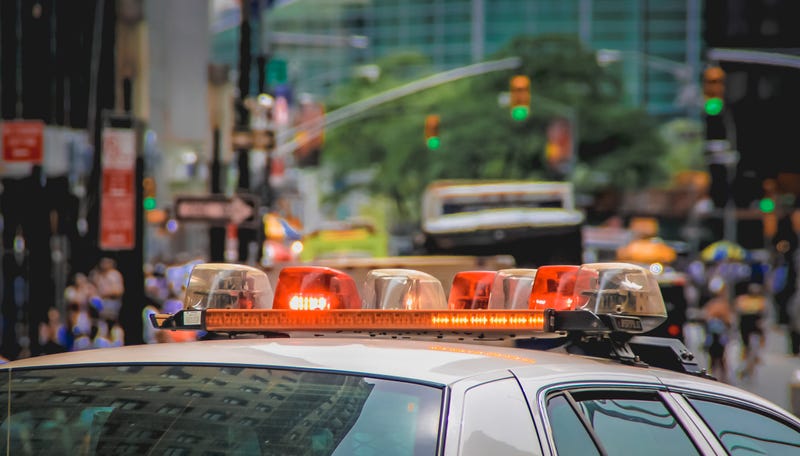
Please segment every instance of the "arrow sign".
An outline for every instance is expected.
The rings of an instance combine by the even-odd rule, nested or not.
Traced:
[[[175,213],[177,220],[191,222],[203,222],[218,225],[234,224],[241,226],[258,226],[257,212],[258,204],[258,199],[254,195],[241,194],[230,197],[223,195],[212,194],[200,196],[182,196],[175,199]]]

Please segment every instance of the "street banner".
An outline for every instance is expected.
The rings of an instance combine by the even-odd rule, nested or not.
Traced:
[[[35,164],[41,164],[43,159],[44,129],[44,123],[40,120],[12,120],[0,122],[0,130],[2,130],[2,156],[4,162],[28,163]]]
[[[101,158],[102,178],[102,187],[100,213],[100,248],[104,250],[132,250],[135,245],[135,204],[136,199],[135,188],[136,141],[134,129],[104,128],[102,138],[102,154]]]

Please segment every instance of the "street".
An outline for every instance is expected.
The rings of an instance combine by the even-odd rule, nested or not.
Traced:
[[[796,382],[800,395],[800,357],[790,355],[788,347],[788,335],[785,328],[770,323],[768,325],[766,344],[762,356],[762,362],[750,378],[741,379],[737,374],[742,366],[741,351],[741,343],[738,337],[734,337],[727,346],[726,353],[729,369],[728,378],[730,383],[766,398],[796,415],[800,412],[800,396],[796,398],[794,408],[792,407],[791,390],[791,384]],[[686,344],[698,358],[698,362],[703,366],[707,365],[707,356],[702,347],[704,332],[702,326],[691,322],[685,328]]]

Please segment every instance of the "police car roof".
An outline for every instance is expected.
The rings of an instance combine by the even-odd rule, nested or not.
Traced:
[[[629,367],[613,361],[566,354],[562,352],[515,348],[479,343],[453,343],[434,341],[320,337],[269,338],[248,338],[180,343],[126,346],[118,348],[89,350],[21,359],[0,366],[4,369],[110,364],[206,364],[262,366],[358,373],[366,375],[407,379],[420,382],[447,385],[475,375],[500,371],[511,371],[521,378],[532,379],[543,386],[567,381],[592,383],[613,382],[663,384],[677,388],[689,387],[745,399],[766,405],[770,403],[754,395],[722,383],[655,368]]]

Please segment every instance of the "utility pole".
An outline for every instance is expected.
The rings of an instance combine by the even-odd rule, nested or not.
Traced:
[[[710,195],[715,207],[722,211],[723,233],[723,238],[728,241],[737,242],[737,229],[736,210],[731,193],[732,184],[738,161],[738,152],[732,148],[731,141],[733,130],[726,122],[726,118],[729,114],[724,102],[725,96],[725,73],[720,66],[709,66],[704,72],[703,77],[705,136],[705,151],[711,179],[710,190]]]
[[[250,114],[245,102],[249,94],[250,86],[251,54],[251,25],[250,20],[251,4],[249,0],[240,1],[241,13],[239,56],[238,92],[235,103],[236,122],[234,127],[236,132],[250,132]],[[238,178],[237,191],[246,193],[250,192],[250,177],[249,154],[250,148],[244,145],[238,145],[236,149],[236,156],[238,172]],[[247,260],[249,252],[249,244],[255,240],[255,231],[250,228],[237,228],[238,244],[238,259],[241,263]]]

